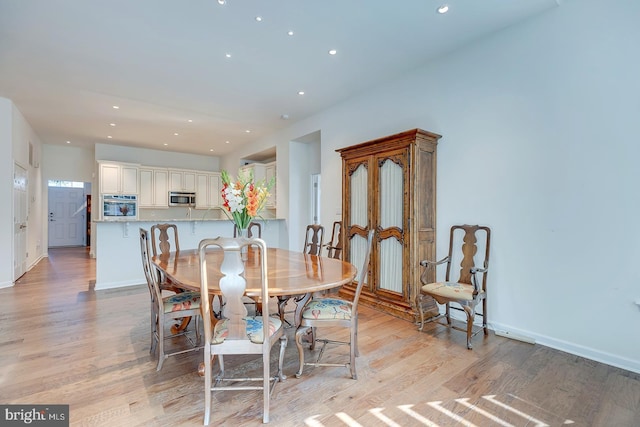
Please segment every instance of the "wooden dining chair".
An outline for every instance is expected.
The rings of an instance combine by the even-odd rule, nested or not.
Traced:
[[[317,224],[311,224],[306,227],[305,236],[305,240],[303,248],[303,253],[313,255],[320,256],[323,245],[324,233],[324,226]],[[304,295],[290,295],[288,296],[278,296],[278,310],[281,320],[291,325],[285,318],[285,313],[291,313],[286,311],[286,306],[289,300],[293,299],[298,303]]]
[[[342,221],[334,221],[332,228],[332,233],[329,242],[324,246],[327,250],[327,257],[332,258],[338,259],[342,259]]]
[[[276,317],[269,316],[269,292],[266,243],[262,239],[230,238],[219,237],[214,239],[205,239],[200,242],[198,250],[199,255],[201,286],[201,295],[209,295],[212,270],[220,273],[219,287],[226,300],[221,319],[214,319],[209,298],[204,298],[202,302],[202,311],[204,326],[204,356],[205,402],[204,424],[209,425],[211,416],[212,392],[217,391],[242,390],[262,390],[263,410],[263,423],[269,422],[269,407],[271,391],[277,382],[285,380],[282,371],[284,355],[287,341],[282,322]],[[261,294],[265,316],[249,316],[242,300],[246,287],[241,249],[249,245],[247,253],[248,262],[258,262],[260,266],[260,274]],[[242,376],[238,377],[228,377],[225,371],[224,356],[248,354],[262,355],[262,376],[258,378]],[[223,262],[214,269],[208,267],[206,253],[208,249],[222,250],[224,254]],[[280,345],[278,372],[272,377],[270,373],[270,354],[272,346],[279,341]],[[219,368],[218,373],[213,377],[213,356],[217,356]],[[246,385],[251,381],[260,381],[256,386]]]
[[[156,224],[151,227],[151,240],[152,252],[154,257],[158,255],[158,253],[164,254],[168,254],[172,251],[180,251],[178,232],[176,224],[162,223],[164,224]]]
[[[152,267],[149,254],[149,234],[147,230],[139,228],[140,245],[143,269],[151,298],[151,332],[152,340],[150,352],[158,351],[157,371],[161,370],[165,359],[171,356],[199,350],[200,334],[199,324],[201,299],[200,293],[191,291],[178,293],[163,297],[159,284],[159,275],[156,269]],[[191,337],[189,331],[185,328],[165,337],[165,324],[169,320],[182,319],[184,318],[194,318],[195,340]],[[171,351],[165,351],[165,340],[172,339],[179,336],[184,336],[189,343],[189,347]]]
[[[481,331],[488,336],[487,319],[487,273],[489,260],[490,240],[491,231],[488,227],[476,225],[453,225],[450,230],[449,254],[439,261],[424,260],[419,263],[424,269],[421,278],[422,285],[418,301],[418,306],[420,314],[420,323],[419,330],[422,331],[425,323],[422,301],[424,297],[431,297],[440,304],[445,304],[445,313],[431,318],[430,321],[437,321],[443,317],[447,318],[445,326],[467,332],[467,348],[472,349],[471,338]],[[446,273],[444,281],[430,283],[425,280],[428,270],[442,264],[446,264]],[[466,316],[466,328],[461,328],[452,324],[451,313],[452,308],[462,309]],[[476,315],[480,315],[482,319],[482,328],[473,332],[474,320]],[[452,265],[460,265],[459,276],[457,280],[452,280]],[[476,306],[482,301],[482,313],[476,313]],[[476,261],[479,246],[484,250]],[[450,306],[455,303],[455,307]]]
[[[321,298],[313,297],[302,310],[301,322],[296,331],[295,335],[299,358],[299,369],[296,375],[297,379],[302,375],[304,366],[340,366],[349,367],[352,379],[357,379],[355,359],[358,355],[357,335],[358,325],[358,303],[362,289],[368,274],[370,254],[375,230],[368,231],[366,240],[360,237],[352,242],[351,247],[353,251],[351,259],[362,259],[362,266],[358,272],[356,292],[352,301],[334,297]],[[342,363],[322,363],[321,359],[328,344],[349,345],[350,349],[350,357],[348,362]],[[350,332],[349,342],[316,338],[316,331],[317,327],[337,327],[348,328]],[[315,350],[315,345],[317,341],[323,343],[315,362],[305,362],[303,343],[303,337],[311,334],[311,351]]]
[[[247,229],[249,238],[262,238],[261,228],[262,230],[262,228],[260,223],[251,221]],[[238,228],[234,223],[234,233],[233,237],[236,238],[238,237]]]
[[[311,224],[307,226],[305,233],[305,241],[303,249],[303,253],[314,255],[320,255],[323,246],[324,234],[324,227],[319,224]]]

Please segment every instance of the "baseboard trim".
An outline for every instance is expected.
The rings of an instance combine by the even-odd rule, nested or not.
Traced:
[[[559,350],[571,354],[609,365],[640,374],[640,361],[630,359],[622,357],[616,355],[562,340],[557,339],[543,335],[533,333],[530,331],[519,330],[502,324],[493,323],[488,326],[498,335],[498,331],[505,332],[515,338],[516,336],[527,337],[535,341],[535,343]]]

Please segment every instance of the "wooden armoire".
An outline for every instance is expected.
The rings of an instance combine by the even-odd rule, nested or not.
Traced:
[[[420,283],[421,268],[419,262],[424,259],[435,260],[436,216],[436,151],[439,135],[419,129],[415,129],[336,150],[341,154],[343,171],[342,188],[343,258],[360,267],[366,244],[367,231],[372,228],[376,230],[371,255],[369,275],[360,297],[361,303],[401,318],[414,322],[419,315],[416,306]],[[426,316],[438,314],[435,300],[423,302]],[[352,297],[355,291],[355,284],[344,285],[340,292],[345,297]],[[429,280],[435,282],[435,272],[431,270]]]

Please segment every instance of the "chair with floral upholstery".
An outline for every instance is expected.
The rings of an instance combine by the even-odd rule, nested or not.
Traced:
[[[368,233],[365,244],[364,236],[355,235],[351,245],[352,253],[352,260],[362,259],[362,266],[358,273],[356,290],[353,301],[330,297],[324,298],[312,298],[302,310],[301,322],[296,331],[296,344],[299,355],[299,369],[295,376],[299,378],[302,374],[304,366],[342,366],[350,368],[350,372],[353,379],[357,379],[355,359],[358,355],[357,337],[358,321],[358,303],[363,286],[368,273],[370,253],[375,230],[371,229]],[[324,363],[320,361],[325,349],[328,344],[349,345],[350,349],[350,357],[348,362],[342,363]],[[348,342],[316,338],[316,331],[317,327],[339,327],[350,328],[350,338]],[[323,345],[315,362],[304,362],[303,338],[311,334],[311,351],[315,350],[315,344],[320,341]]]
[[[448,256],[439,261],[424,260],[420,262],[421,266],[425,267],[421,276],[422,285],[418,301],[418,306],[420,313],[420,323],[419,330],[422,331],[425,323],[422,300],[426,296],[432,297],[440,304],[445,304],[445,314],[432,317],[429,321],[435,321],[444,316],[447,322],[445,326],[467,332],[467,348],[472,349],[471,338],[482,330],[487,336],[486,284],[489,259],[490,239],[490,229],[484,226],[472,225],[453,225],[450,231],[450,239]],[[444,281],[430,283],[425,279],[427,271],[431,268],[446,263],[446,275]],[[454,308],[462,309],[466,315],[466,328],[461,328],[452,324],[450,311]],[[459,277],[457,281],[451,280],[451,268],[453,264],[460,265]],[[482,328],[473,332],[475,314],[482,316]],[[476,306],[482,301],[482,313],[476,313]],[[480,251],[481,256],[476,260],[479,247],[485,251]],[[452,301],[461,307],[451,307]],[[479,242],[478,237],[482,238]]]
[[[151,298],[151,328],[152,342],[150,351],[158,350],[157,372],[161,370],[165,359],[171,356],[199,350],[198,346],[200,339],[199,323],[201,298],[199,292],[182,292],[163,297],[159,284],[159,276],[156,269],[152,267],[149,254],[149,234],[147,230],[140,228],[140,243],[143,268]],[[184,318],[195,318],[194,326],[195,330],[195,339],[191,337],[188,329],[181,330],[176,333],[165,336],[165,324],[169,320],[181,319]],[[164,341],[179,336],[184,336],[189,343],[189,347],[166,352]]]
[[[204,424],[209,426],[211,415],[212,392],[234,390],[262,390],[263,410],[263,423],[269,422],[269,406],[271,392],[276,383],[285,378],[282,372],[284,353],[287,341],[282,322],[278,317],[269,316],[269,289],[267,269],[267,245],[262,239],[234,238],[219,237],[214,239],[203,239],[199,245],[199,257],[202,295],[208,295],[210,287],[210,275],[220,274],[219,287],[225,299],[221,319],[214,318],[208,297],[202,300],[202,311],[204,327],[204,356],[205,402]],[[249,316],[242,298],[246,289],[246,280],[244,276],[244,262],[260,264],[261,275],[254,279],[260,284],[264,316]],[[249,355],[247,354],[262,355],[262,375],[258,377],[246,377],[247,373],[242,373],[239,378],[226,376],[224,361],[225,355]],[[279,341],[280,345],[278,372],[272,377],[270,373],[270,355],[272,346]],[[219,266],[208,267],[206,254],[208,250],[223,251],[223,259]],[[214,356],[217,356],[219,368],[215,378],[212,372]],[[242,247],[246,247],[246,261],[243,261]],[[259,381],[259,385],[251,385],[250,381]]]

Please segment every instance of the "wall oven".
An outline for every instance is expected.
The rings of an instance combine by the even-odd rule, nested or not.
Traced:
[[[137,219],[138,217],[138,208],[137,195],[111,195],[107,194],[102,196],[103,219],[110,220]]]
[[[193,192],[184,192],[171,191],[169,194],[169,206],[175,206],[194,207],[196,200],[196,194]]]

